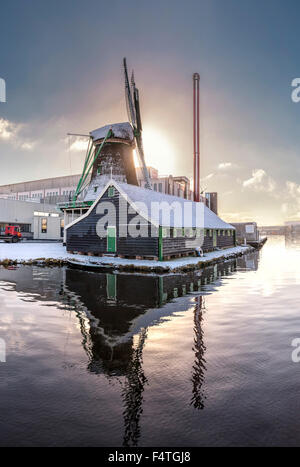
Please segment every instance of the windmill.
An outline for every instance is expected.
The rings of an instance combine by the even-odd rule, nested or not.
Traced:
[[[145,184],[145,188],[152,189],[149,175],[145,160],[143,144],[142,135],[142,128],[139,97],[139,92],[135,84],[134,73],[132,72],[130,84],[129,81],[126,57],[123,60],[124,71],[125,85],[125,94],[127,111],[129,120],[132,126],[134,131],[134,135],[136,143],[137,153],[143,176]]]

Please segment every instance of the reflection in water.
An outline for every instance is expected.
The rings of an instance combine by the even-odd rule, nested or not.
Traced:
[[[290,226],[286,228],[285,241],[285,246],[290,249],[292,248],[298,250],[296,249],[300,249],[300,225],[296,225],[294,226]]]
[[[103,375],[110,380],[119,381],[122,387],[124,429],[123,446],[137,446],[141,433],[141,416],[143,412],[143,394],[148,381],[143,368],[143,353],[146,343],[148,329],[170,318],[176,311],[166,305],[167,303],[191,293],[195,295],[194,322],[194,362],[191,369],[191,405],[198,410],[203,410],[205,398],[203,389],[206,369],[203,318],[205,311],[205,294],[210,293],[221,284],[221,277],[230,275],[237,270],[257,269],[259,256],[255,253],[235,260],[231,260],[199,271],[178,275],[155,276],[145,275],[113,274],[96,273],[67,268],[57,269],[46,269],[31,267],[20,268],[14,271],[1,270],[0,280],[6,281],[5,288],[9,282],[16,282],[9,290],[17,290],[22,300],[31,301],[57,302],[57,308],[72,311],[76,316],[82,337],[82,346],[88,358],[87,370],[92,374]],[[208,283],[212,285],[207,289]]]
[[[202,324],[203,319],[203,315],[205,311],[205,299],[202,295],[195,298],[194,323],[194,331],[195,335],[194,340],[194,346],[193,350],[195,354],[195,359],[193,367],[192,379],[193,391],[192,389],[193,394],[191,404],[197,409],[204,409],[204,396],[202,388],[204,381],[206,368],[205,364],[206,362],[204,356],[206,349],[203,338],[203,333],[204,335]]]
[[[142,405],[143,403],[143,395],[144,387],[147,382],[147,379],[144,373],[142,364],[143,362],[143,350],[147,334],[144,328],[140,333],[137,346],[132,352],[131,360],[128,369],[127,376],[122,393],[123,394],[124,408],[124,423],[125,429],[123,445],[126,447],[131,446],[137,446],[138,440],[140,436],[140,417],[143,411]]]

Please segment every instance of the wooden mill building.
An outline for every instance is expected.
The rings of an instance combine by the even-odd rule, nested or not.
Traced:
[[[97,256],[106,255],[143,259],[166,260],[175,257],[194,255],[197,248],[207,251],[218,249],[229,248],[235,246],[235,228],[221,219],[203,203],[198,203],[178,197],[160,193],[133,185],[117,181],[111,178],[104,187],[91,184],[85,199],[92,204],[86,213],[66,226],[66,245],[69,252],[93,255]]]

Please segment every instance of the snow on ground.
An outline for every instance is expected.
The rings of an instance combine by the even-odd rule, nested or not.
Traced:
[[[228,249],[206,253],[204,257],[191,257],[175,259],[161,262],[157,261],[128,259],[116,257],[90,257],[86,255],[67,254],[66,248],[60,243],[28,243],[24,242],[18,243],[0,243],[0,261],[7,259],[20,262],[25,261],[41,259],[56,259],[73,261],[85,265],[92,265],[99,266],[112,265],[114,266],[125,265],[148,266],[149,268],[159,266],[171,269],[199,263],[200,262],[206,262],[217,259],[221,257],[228,257],[252,250],[252,247],[244,247],[240,246]]]

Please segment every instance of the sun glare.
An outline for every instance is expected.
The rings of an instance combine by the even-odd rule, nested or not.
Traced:
[[[145,128],[143,131],[143,138],[145,157],[147,166],[151,166],[158,169],[159,173],[163,175],[171,174],[175,172],[174,167],[175,169],[174,160],[175,154],[171,144],[168,139],[164,136],[162,132],[154,128]],[[140,165],[139,164],[137,156],[135,154],[134,158],[136,166]]]

